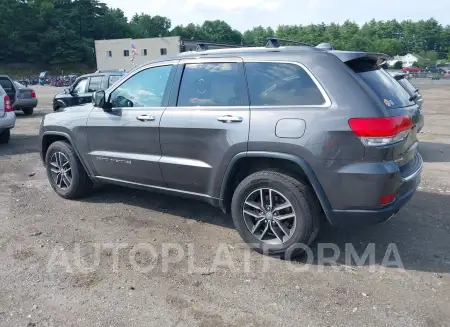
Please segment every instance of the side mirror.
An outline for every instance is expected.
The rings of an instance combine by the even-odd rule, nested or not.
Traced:
[[[102,90],[94,92],[93,97],[93,103],[96,107],[103,108],[105,105],[105,92]]]
[[[70,90],[71,89],[68,88],[64,89],[64,94],[70,94]]]

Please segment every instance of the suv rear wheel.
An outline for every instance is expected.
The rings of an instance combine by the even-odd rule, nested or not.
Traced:
[[[51,144],[47,151],[45,161],[48,178],[52,187],[58,195],[64,198],[71,199],[79,198],[87,195],[92,188],[92,183],[71,145],[63,141],[58,141]]]
[[[231,208],[233,220],[236,228],[241,236],[254,250],[271,255],[277,255],[289,259],[303,252],[303,246],[309,245],[315,238],[319,229],[320,206],[310,187],[298,180],[278,172],[268,171],[262,171],[247,176],[238,186],[233,195]]]

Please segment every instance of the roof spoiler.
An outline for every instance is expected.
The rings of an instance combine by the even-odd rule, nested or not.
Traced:
[[[398,73],[392,76],[397,80],[401,80],[405,78],[406,78],[406,74],[404,73]]]
[[[381,53],[360,52],[348,51],[343,51],[331,50],[333,51],[328,51],[338,57],[341,61],[346,62],[358,59],[367,59],[375,61],[379,65],[381,65],[391,58],[389,55]]]

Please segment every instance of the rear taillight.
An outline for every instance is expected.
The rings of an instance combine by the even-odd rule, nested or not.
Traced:
[[[391,144],[403,140],[408,134],[413,125],[412,121],[408,115],[403,116],[374,118],[351,118],[348,123],[353,132],[357,135],[366,146],[379,146]]]
[[[7,112],[11,112],[13,111],[11,103],[9,96],[6,95],[4,98],[4,111]]]
[[[36,98],[36,94],[34,90],[31,92],[31,98]]]

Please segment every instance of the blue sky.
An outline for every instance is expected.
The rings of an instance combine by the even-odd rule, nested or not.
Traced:
[[[170,18],[173,26],[180,24],[201,23],[205,20],[212,20],[219,19],[227,21],[231,26],[241,31],[260,25],[276,28],[279,24],[300,24],[342,22],[349,19],[361,24],[372,19],[383,20],[395,19],[399,20],[410,19],[414,20],[434,18],[444,25],[450,24],[450,0],[379,0],[375,1],[353,0],[152,0],[102,0],[112,7],[121,8],[129,18],[134,14],[143,12],[152,15],[161,15]]]

